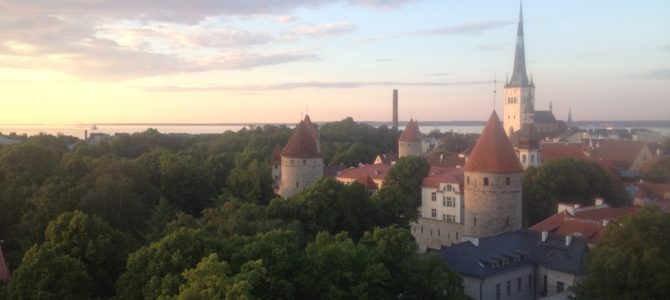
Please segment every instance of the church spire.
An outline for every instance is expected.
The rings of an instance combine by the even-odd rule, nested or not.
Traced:
[[[525,57],[524,37],[523,28],[523,20],[522,7],[520,3],[519,19],[518,24],[517,35],[517,39],[515,53],[514,65],[512,77],[509,86],[528,86],[529,82],[526,70]]]

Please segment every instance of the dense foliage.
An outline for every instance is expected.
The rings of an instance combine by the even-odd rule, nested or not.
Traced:
[[[565,160],[550,160],[537,167],[531,167],[526,170],[523,177],[523,208],[524,222],[525,226],[531,226],[543,220],[557,212],[557,203],[573,203],[585,206],[593,205],[596,197],[602,197],[607,204],[617,207],[631,204],[631,200],[618,179],[608,174],[598,166],[592,163],[578,160],[567,159]]]
[[[161,134],[154,129],[135,134],[122,134],[90,144],[69,137],[44,135],[22,138],[22,143],[0,147],[0,239],[10,266],[15,272],[10,284],[0,287],[0,296],[12,299],[204,299],[208,298],[235,299],[353,298],[458,299],[464,296],[460,277],[445,266],[438,255],[416,255],[416,246],[408,230],[410,220],[416,218],[420,180],[428,172],[426,159],[404,158],[393,167],[388,185],[373,197],[359,184],[345,185],[327,177],[290,199],[275,198],[269,162],[275,144],[285,145],[291,133],[288,127],[266,126],[219,134],[203,135]],[[321,126],[321,139],[327,163],[352,165],[372,161],[376,154],[390,152],[395,146],[395,134],[385,127],[376,128],[346,119]]]
[[[610,224],[606,229],[603,236],[590,254],[587,269],[587,274],[584,280],[576,286],[574,299],[670,299],[670,233],[670,215],[653,206],[642,207],[637,213],[622,219],[620,224]]]

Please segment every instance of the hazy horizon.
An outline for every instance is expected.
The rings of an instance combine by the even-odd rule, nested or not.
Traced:
[[[497,79],[496,111],[502,112],[501,97],[505,76],[512,71],[519,1],[325,0],[314,1],[298,0],[276,2],[231,0],[223,3],[197,0],[186,5],[169,1],[98,1],[88,4],[67,0],[33,4],[15,0],[0,0],[3,29],[0,47],[0,81],[3,110],[2,124],[163,123],[295,123],[307,111],[315,122],[336,121],[350,116],[359,121],[382,122],[390,119],[392,89],[400,89],[400,120],[416,119],[430,121],[483,121],[493,109],[493,77]],[[527,66],[536,84],[537,109],[548,109],[551,100],[557,118],[566,119],[570,108],[576,121],[666,121],[670,108],[670,39],[666,33],[669,23],[670,2],[649,0],[642,4],[626,1],[527,1],[523,2]]]

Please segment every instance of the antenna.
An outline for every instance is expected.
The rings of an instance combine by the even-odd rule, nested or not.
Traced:
[[[494,73],[494,77],[493,96],[493,110],[495,111],[496,100],[496,96],[497,90],[496,91],[497,81],[497,75],[498,74]]]

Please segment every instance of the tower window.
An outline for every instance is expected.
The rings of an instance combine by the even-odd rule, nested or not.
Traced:
[[[506,185],[509,186],[511,185],[511,179],[510,177],[506,177]]]
[[[522,163],[526,163],[527,159],[527,158],[526,154],[523,154],[522,157]]]
[[[484,186],[488,186],[489,184],[489,179],[488,177],[484,177],[484,181],[483,182]]]
[[[299,182],[296,182],[296,188],[299,188]]]
[[[303,165],[306,165],[306,160],[303,160]]]
[[[473,218],[474,227],[475,226],[477,225],[477,220],[475,215]]]
[[[468,186],[470,183],[470,178],[468,175],[466,179]]]

